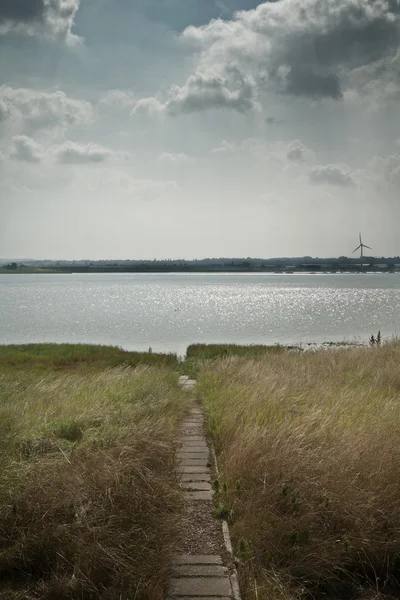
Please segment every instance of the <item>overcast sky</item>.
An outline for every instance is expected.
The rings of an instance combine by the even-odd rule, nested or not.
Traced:
[[[180,258],[236,256],[350,255],[358,243],[359,230],[375,255],[400,255],[400,0],[282,0],[260,3],[254,0],[17,0],[0,0],[0,258]]]

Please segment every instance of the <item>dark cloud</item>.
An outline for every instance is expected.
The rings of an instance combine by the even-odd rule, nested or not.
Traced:
[[[284,121],[273,116],[267,116],[265,119],[266,124],[269,125],[277,125],[282,123]]]
[[[338,100],[342,95],[341,86],[339,78],[337,74],[319,75],[314,73],[310,70],[299,68],[292,68],[287,76],[286,89],[285,91],[290,94],[307,96],[315,98],[322,97],[331,97]]]
[[[32,35],[36,34],[40,34],[69,41],[76,40],[76,37],[72,35],[71,30],[74,20],[75,15],[79,7],[79,0],[0,0],[0,33],[6,33],[14,30]]]
[[[232,20],[216,19],[201,27],[188,27],[183,33],[183,38],[197,45],[200,50],[199,70],[208,66],[222,73],[233,65],[244,73],[251,73],[260,86],[269,86],[278,91],[298,96],[341,98],[349,82],[349,75],[352,71],[378,62],[383,72],[387,61],[392,60],[400,43],[400,2],[396,0],[281,0],[277,2],[264,2],[254,10],[244,10],[236,14]],[[375,75],[379,79],[379,72],[375,69]]]
[[[43,0],[0,0],[0,22],[9,21],[19,23],[27,23],[38,20],[39,21],[43,21],[46,10],[45,4]]]

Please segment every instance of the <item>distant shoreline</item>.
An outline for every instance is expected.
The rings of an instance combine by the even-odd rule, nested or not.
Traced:
[[[201,273],[208,274],[212,273],[221,274],[241,274],[245,273],[258,274],[281,274],[285,275],[296,274],[355,274],[378,273],[387,274],[400,273],[400,268],[396,267],[392,269],[375,267],[370,267],[363,269],[347,266],[342,268],[316,268],[312,269],[298,268],[235,268],[230,269],[224,268],[179,268],[175,269],[157,268],[95,268],[83,267],[53,268],[49,269],[29,267],[15,269],[11,269],[0,267],[0,275],[8,274],[12,275],[35,274],[63,274],[67,275],[76,274],[116,274],[120,273],[143,274],[190,274]]]

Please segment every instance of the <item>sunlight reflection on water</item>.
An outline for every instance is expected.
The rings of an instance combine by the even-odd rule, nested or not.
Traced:
[[[76,274],[72,275],[0,275],[0,343],[47,342],[82,342],[115,344],[128,349],[147,350],[150,345],[155,350],[184,352],[187,345],[194,342],[291,343],[365,339],[380,328],[384,336],[397,335],[400,319],[400,276],[383,274],[325,275],[201,274]]]

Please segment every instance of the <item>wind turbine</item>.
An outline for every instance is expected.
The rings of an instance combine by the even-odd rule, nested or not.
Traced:
[[[372,248],[362,243],[361,232],[359,235],[360,244],[359,245],[353,252],[354,253],[358,250],[360,249],[361,251],[360,259],[361,261],[361,269],[363,265],[363,255],[364,257],[363,250],[365,248],[372,249]]]

